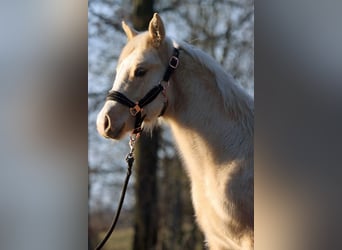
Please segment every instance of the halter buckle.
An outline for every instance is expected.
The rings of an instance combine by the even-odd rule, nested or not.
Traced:
[[[169,66],[174,69],[176,69],[178,66],[179,62],[179,58],[175,57],[177,56],[172,56],[169,61]]]
[[[137,114],[138,113],[142,111],[142,107],[141,109],[138,103],[135,103],[137,104],[133,107],[129,109],[131,115],[135,117]]]

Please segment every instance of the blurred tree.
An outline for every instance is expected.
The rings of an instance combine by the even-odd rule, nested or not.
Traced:
[[[136,30],[141,31],[147,30],[149,23],[149,22],[153,15],[154,11],[154,0],[133,0],[133,6],[132,21],[133,25]]]
[[[135,182],[135,198],[136,200],[134,222],[134,239],[133,250],[144,250],[155,249],[157,241],[158,225],[158,207],[157,184],[157,174],[158,156],[157,156],[159,140],[159,129],[154,128],[151,134],[142,133],[136,145],[136,154],[135,171],[136,175]],[[139,31],[147,30],[148,28],[149,22],[153,15],[154,9],[153,11],[154,0],[133,0],[132,27]]]
[[[135,212],[134,217],[134,240],[133,249],[136,250],[154,249],[157,241],[159,215],[158,210],[157,174],[157,170],[158,156],[157,156],[159,140],[159,129],[154,129],[151,135],[143,133],[139,139],[136,149],[136,163],[134,167],[134,170],[136,174],[135,189],[135,199],[136,201],[134,209]]]

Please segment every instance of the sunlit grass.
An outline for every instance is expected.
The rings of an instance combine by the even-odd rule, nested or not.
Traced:
[[[123,229],[116,229],[113,233],[110,238],[107,242],[103,249],[106,250],[128,250],[132,249],[133,237],[133,228],[125,228]],[[105,235],[105,231],[101,233],[99,239],[103,239]]]

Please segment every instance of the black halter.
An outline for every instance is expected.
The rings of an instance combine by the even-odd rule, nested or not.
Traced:
[[[130,114],[135,117],[136,117],[134,130],[133,130],[132,134],[137,134],[141,133],[142,129],[142,123],[146,115],[142,116],[142,108],[152,102],[161,92],[165,90],[165,87],[161,85],[162,81],[166,82],[168,82],[171,76],[174,71],[178,66],[179,62],[179,50],[176,48],[174,48],[173,54],[170,59],[162,80],[159,84],[154,87],[141,99],[137,102],[132,101],[123,94],[117,91],[110,91],[107,96],[106,100],[111,100],[116,101],[125,106],[129,107]],[[167,107],[167,101],[166,101],[159,117],[163,115]]]

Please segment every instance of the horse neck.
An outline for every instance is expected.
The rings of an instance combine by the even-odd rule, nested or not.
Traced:
[[[169,107],[165,117],[169,122],[173,131],[176,140],[182,152],[182,147],[187,147],[191,152],[184,153],[184,157],[188,153],[201,159],[201,155],[216,164],[223,164],[238,158],[247,158],[246,154],[252,154],[253,148],[253,113],[252,100],[239,88],[233,84],[231,78],[217,66],[212,65],[210,70],[208,66],[196,58],[196,54],[189,52],[190,48],[184,48],[180,47],[180,65],[173,74],[168,91],[169,101]],[[203,60],[210,59],[209,63],[213,64],[214,61],[208,57]],[[198,54],[199,58],[204,55]],[[226,90],[226,94],[221,92]],[[220,81],[225,81],[224,84]]]

